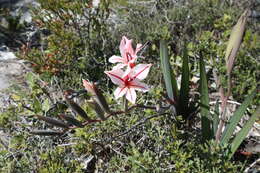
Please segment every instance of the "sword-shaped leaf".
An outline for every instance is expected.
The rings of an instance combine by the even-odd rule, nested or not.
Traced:
[[[245,112],[247,108],[252,101],[256,94],[256,88],[246,99],[235,112],[229,120],[226,126],[220,141],[221,146],[222,145],[224,145],[229,142],[230,139],[235,129]]]
[[[186,45],[184,45],[183,56],[182,71],[181,86],[180,91],[180,95],[179,104],[181,108],[181,111],[184,117],[188,117],[189,98],[189,75],[190,71],[189,70],[189,66],[188,61],[189,63],[189,57],[188,57]]]
[[[70,99],[65,96],[66,103],[67,103],[74,113],[78,114],[79,115],[86,120],[89,121],[91,120],[88,116],[86,112],[77,104],[71,99]]]
[[[77,126],[78,127],[82,127],[80,128],[84,127],[81,122],[76,119],[72,116],[64,114],[60,114],[59,116],[63,119],[67,121],[67,122],[72,124],[73,125]]]
[[[232,157],[234,153],[240,145],[245,138],[252,127],[254,123],[260,116],[260,107],[259,105],[257,109],[254,113],[246,123],[243,127],[238,133],[231,144],[231,152],[229,156],[230,159]]]
[[[102,120],[106,120],[105,116],[104,115],[104,111],[103,110],[98,103],[94,100],[91,100],[87,102],[90,107],[95,110],[96,113],[98,117]]]
[[[99,103],[99,107],[103,109],[106,113],[110,114],[111,112],[106,100],[104,96],[100,90],[94,85],[94,90],[96,91],[96,95],[94,96],[93,97],[93,98],[98,105]]]
[[[209,107],[209,102],[208,85],[207,78],[204,61],[202,57],[200,57],[200,96],[200,112],[201,116],[202,134],[203,140],[208,140],[212,138],[213,136],[211,128],[211,125],[212,123],[209,117],[210,116]]]
[[[178,91],[177,82],[173,72],[172,71],[169,59],[167,47],[167,43],[165,40],[161,40],[160,43],[160,52],[161,70],[162,70],[165,83],[166,87],[167,94],[170,100],[171,99],[173,101],[177,100]]]
[[[62,121],[54,119],[49,117],[38,115],[35,116],[39,117],[37,118],[44,121],[49,124],[59,127],[65,128],[69,128],[69,125],[65,123]]]

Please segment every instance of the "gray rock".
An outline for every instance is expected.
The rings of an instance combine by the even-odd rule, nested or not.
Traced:
[[[13,52],[5,51],[0,51],[0,61],[7,60],[12,60],[17,58]]]

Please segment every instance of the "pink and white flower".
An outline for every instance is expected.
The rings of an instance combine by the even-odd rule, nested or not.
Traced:
[[[110,78],[114,84],[118,85],[118,87],[114,92],[115,98],[117,99],[122,96],[126,95],[126,97],[130,102],[134,104],[136,100],[136,94],[135,90],[145,92],[149,90],[148,86],[140,81],[146,78],[152,65],[153,64],[139,64],[132,68],[128,68],[125,73],[119,68],[115,68],[111,71],[107,71],[105,72]]]
[[[137,54],[142,48],[142,44],[137,44],[135,51],[132,46],[132,40],[129,40],[127,37],[123,36],[120,45],[120,49],[121,57],[115,55],[109,58],[109,62],[114,63],[120,63],[113,67],[113,69],[122,68],[128,65],[131,69],[132,68],[135,66],[135,62],[137,58]]]

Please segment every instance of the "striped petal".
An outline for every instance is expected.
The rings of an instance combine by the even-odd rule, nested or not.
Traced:
[[[136,100],[136,93],[134,88],[129,88],[128,90],[127,88],[126,97],[130,102],[134,104]]]
[[[126,93],[128,89],[127,87],[119,87],[114,91],[114,95],[116,99],[120,98],[121,97],[126,94]]]
[[[122,86],[124,85],[124,81],[122,77],[124,74],[124,72],[120,69],[114,69],[111,71],[105,71],[105,75],[106,73],[110,78],[113,83],[117,85]]]
[[[149,89],[148,85],[146,85],[146,84],[141,82],[137,79],[136,79],[132,81],[131,80],[130,87],[135,89],[136,90],[144,92],[147,92]]]
[[[132,72],[131,76],[133,79],[138,78],[136,79],[142,80],[146,78],[149,72],[150,68],[152,65],[153,64],[140,64],[136,65],[133,69],[133,74]]]

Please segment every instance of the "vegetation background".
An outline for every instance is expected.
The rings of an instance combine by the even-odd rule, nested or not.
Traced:
[[[141,63],[153,63],[152,69],[146,82],[151,86],[151,90],[146,94],[138,95],[138,104],[153,105],[160,104],[165,88],[160,67],[159,49],[161,40],[167,40],[171,66],[177,79],[181,77],[181,65],[184,48],[187,47],[190,64],[191,79],[190,84],[192,98],[198,97],[198,88],[199,74],[198,57],[204,57],[209,83],[210,100],[218,101],[217,85],[212,72],[216,71],[221,78],[221,83],[226,86],[226,80],[225,51],[232,28],[245,9],[250,8],[255,12],[259,12],[259,1],[190,0],[185,1],[159,0],[103,0],[97,5],[91,0],[38,0],[41,8],[32,8],[33,16],[32,24],[40,34],[36,45],[31,39],[19,45],[18,57],[30,63],[31,72],[26,74],[26,88],[15,84],[10,90],[12,104],[1,110],[0,117],[1,136],[0,141],[0,172],[38,172],[42,173],[93,172],[206,172],[242,172],[259,157],[259,152],[246,157],[240,153],[249,141],[245,141],[231,160],[225,154],[225,147],[216,146],[214,141],[202,142],[200,131],[199,113],[192,115],[189,123],[184,122],[181,116],[174,116],[170,113],[152,118],[148,118],[157,113],[152,109],[136,109],[129,113],[113,117],[105,121],[78,128],[59,136],[40,136],[31,134],[32,129],[49,129],[53,127],[38,120],[35,115],[42,115],[54,117],[64,112],[71,112],[63,97],[63,91],[70,89],[76,91],[76,101],[93,119],[96,115],[86,102],[90,95],[83,92],[82,79],[87,79],[96,82],[107,98],[109,105],[113,105],[114,110],[122,109],[113,96],[114,86],[105,75],[103,71],[111,69],[112,65],[107,60],[113,55],[121,55],[118,48],[122,35],[134,40],[135,45],[139,43],[148,44],[142,53]],[[243,41],[236,59],[236,64],[232,73],[233,80],[232,99],[240,104],[246,97],[259,83],[259,53],[260,49],[259,38],[259,18],[250,15]],[[20,25],[13,23],[8,30],[16,33],[28,27],[26,23]],[[259,93],[248,109],[248,114],[252,113],[259,104]]]

